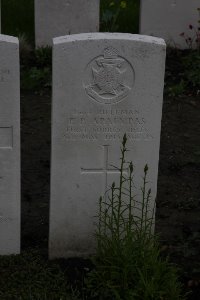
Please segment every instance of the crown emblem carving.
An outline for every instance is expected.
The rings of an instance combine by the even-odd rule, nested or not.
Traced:
[[[109,104],[118,103],[128,95],[131,89],[131,87],[127,80],[128,72],[130,75],[130,70],[133,71],[130,65],[127,60],[118,55],[118,50],[111,46],[104,49],[103,55],[93,60],[88,66],[89,71],[91,80],[89,84],[85,86],[86,93],[93,99],[100,103]],[[126,70],[129,69],[129,72]]]

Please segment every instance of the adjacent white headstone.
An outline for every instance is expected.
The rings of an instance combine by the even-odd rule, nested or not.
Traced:
[[[1,0],[0,1],[0,34],[1,32]]]
[[[112,165],[119,166],[120,148],[123,135],[127,133],[128,141],[127,146],[129,150],[127,160],[133,160],[135,167],[135,183],[139,194],[142,183],[143,169],[147,162],[149,166],[149,179],[152,190],[152,208],[156,194],[160,136],[165,60],[165,42],[161,39],[137,35],[114,33],[95,33],[66,36],[54,39],[53,60],[53,86],[52,149],[51,189],[49,254],[51,258],[58,257],[86,256],[94,251],[94,217],[97,213],[97,206],[100,195],[104,195],[107,186],[119,179],[119,174]]]
[[[35,0],[35,31],[36,47],[50,45],[52,45],[52,39],[59,36],[64,35],[77,33],[90,32],[95,32],[99,30],[99,0]]]
[[[0,35],[0,255],[16,254],[20,252],[20,95],[19,72],[19,48],[18,39],[10,36]]]
[[[193,25],[197,29],[199,26],[198,22],[199,18],[199,14],[196,8],[200,7],[200,4],[198,0],[141,0],[141,5],[140,32],[142,34],[151,35],[165,39],[166,43],[172,46],[180,48],[188,48],[187,44],[184,37],[179,35],[184,32],[186,37],[190,37],[195,39],[195,35],[194,31],[189,29],[189,25]]]

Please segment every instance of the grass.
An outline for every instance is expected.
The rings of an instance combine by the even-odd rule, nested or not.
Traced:
[[[20,255],[4,257],[0,257],[0,299],[3,300],[50,300],[57,300],[64,299],[62,300],[76,299],[72,294],[72,290],[68,283],[68,279],[65,273],[61,269],[58,263],[53,262],[49,262],[36,250],[24,252]]]
[[[183,50],[168,48],[167,51],[166,69],[165,76],[165,92],[168,96],[173,97],[179,97],[183,95],[193,95],[195,96],[199,94],[200,88],[200,54],[198,50],[194,50],[190,49]]]
[[[51,47],[39,48],[38,48],[34,50],[27,51],[25,47],[20,46],[20,57],[21,65],[20,63],[21,71],[21,88],[24,90],[35,90],[40,91],[46,88],[51,88],[52,74],[52,51]]]

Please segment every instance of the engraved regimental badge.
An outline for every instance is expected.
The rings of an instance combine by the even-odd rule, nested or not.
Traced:
[[[117,50],[113,47],[109,47],[104,49],[103,55],[96,58],[91,61],[87,66],[86,71],[86,75],[84,85],[87,95],[96,101],[103,104],[112,104],[117,103],[123,100],[130,92],[133,86],[134,82],[134,72],[133,68],[129,62],[124,58],[119,55]]]

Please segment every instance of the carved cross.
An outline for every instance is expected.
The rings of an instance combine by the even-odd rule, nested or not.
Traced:
[[[119,170],[118,170],[113,167],[114,168],[109,168],[109,161],[108,163],[109,157],[109,145],[103,145],[103,167],[98,169],[99,168],[93,168],[89,169],[81,168],[81,174],[104,174],[104,194],[105,194],[108,188],[108,175],[111,174],[120,174]],[[128,169],[125,169],[123,173],[126,174],[127,174]]]

